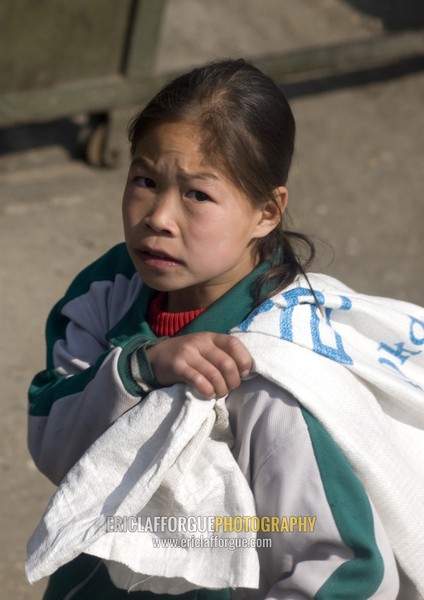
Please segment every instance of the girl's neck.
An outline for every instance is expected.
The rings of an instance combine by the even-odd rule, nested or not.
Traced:
[[[214,278],[213,282],[208,282],[177,290],[168,293],[165,309],[171,313],[183,312],[203,309],[207,308],[222,297],[231,289],[252,272],[259,265],[259,260],[254,258],[250,253],[233,268]]]
[[[203,312],[205,308],[184,311],[172,312],[167,310],[167,294],[163,292],[159,292],[150,302],[148,314],[148,320],[150,327],[157,337],[171,337],[175,335],[184,327]]]

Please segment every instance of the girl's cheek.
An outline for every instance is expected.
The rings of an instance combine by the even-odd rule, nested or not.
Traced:
[[[123,206],[123,218],[124,222],[127,227],[133,227],[139,219],[134,204],[130,203],[131,202],[126,202]]]

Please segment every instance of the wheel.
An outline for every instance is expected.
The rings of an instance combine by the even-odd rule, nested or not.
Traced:
[[[89,136],[86,144],[85,155],[88,164],[95,167],[104,167],[113,168],[120,166],[122,155],[122,150],[119,146],[118,142],[115,138],[112,126],[109,121],[105,121],[96,125]]]

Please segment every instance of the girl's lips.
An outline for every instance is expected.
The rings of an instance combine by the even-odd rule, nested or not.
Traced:
[[[176,266],[182,263],[173,257],[164,253],[157,251],[143,249],[137,251],[137,254],[146,265],[158,268],[168,268]]]

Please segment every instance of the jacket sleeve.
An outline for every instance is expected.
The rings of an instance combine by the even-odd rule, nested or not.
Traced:
[[[258,532],[258,552],[261,568],[260,597],[267,600],[299,599],[336,600],[395,600],[399,588],[397,568],[390,543],[377,514],[364,488],[337,446],[322,426],[287,393],[258,377],[237,392],[244,396],[232,399],[230,406],[236,410],[236,439],[240,440],[235,450],[239,464],[245,473],[254,494],[258,515],[265,518],[266,525],[271,524],[268,531],[263,529]],[[251,598],[248,592],[235,598]]]
[[[64,298],[54,307],[49,316],[46,328],[47,356],[47,368],[35,376],[29,389],[29,410],[28,443],[30,452],[39,470],[57,485],[87,449],[115,420],[138,403],[146,391],[131,375],[130,360],[133,351],[144,340],[138,336],[131,337],[114,347],[108,341],[106,334],[127,311],[140,291],[140,282],[137,276],[126,263],[120,266],[115,253],[112,257],[108,255],[83,271],[72,284]],[[114,262],[117,271],[110,275],[105,268],[105,264]]]

